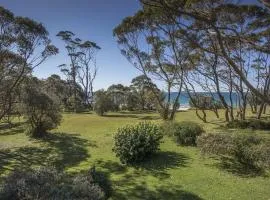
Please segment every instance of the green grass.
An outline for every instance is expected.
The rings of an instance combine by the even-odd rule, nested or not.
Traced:
[[[160,199],[175,200],[188,199],[199,200],[201,199],[226,200],[230,199],[235,200],[239,199],[248,200],[254,199],[266,200],[270,200],[270,182],[269,173],[259,174],[245,174],[243,169],[234,163],[228,163],[225,168],[223,161],[216,159],[202,156],[196,147],[184,147],[178,146],[169,138],[165,137],[161,147],[161,151],[150,160],[135,167],[129,167],[122,165],[112,152],[112,136],[118,127],[127,124],[133,124],[143,120],[150,120],[156,123],[161,122],[157,114],[149,113],[109,113],[108,116],[100,117],[93,114],[65,114],[61,125],[54,133],[44,140],[39,140],[29,139],[23,132],[23,123],[10,129],[0,126],[0,175],[4,175],[14,168],[25,168],[46,165],[53,165],[60,169],[63,169],[69,172],[78,172],[89,168],[94,165],[100,170],[107,174],[111,181],[113,186],[113,190],[112,199],[118,200],[125,199]],[[210,123],[204,124],[203,125],[207,132],[214,132],[221,131],[220,125],[224,125],[224,121],[214,119],[214,115],[210,114],[209,119]],[[193,111],[177,113],[176,121],[198,121]],[[257,132],[263,135],[270,138],[270,134],[264,131]],[[242,130],[242,132],[252,132],[246,131]]]

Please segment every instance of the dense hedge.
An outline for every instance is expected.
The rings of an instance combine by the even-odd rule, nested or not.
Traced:
[[[163,125],[161,128],[163,130],[164,134],[166,134],[173,137],[175,140],[177,144],[184,145],[190,145],[195,146],[197,137],[201,135],[204,131],[202,127],[196,123],[192,122],[168,122],[164,124]]]
[[[73,199],[80,200],[102,200],[107,199],[110,189],[109,184],[103,175],[97,172],[92,167],[87,173],[78,175],[74,177],[68,176],[67,174],[61,173],[54,169],[55,168],[41,168],[40,169],[23,171],[21,170],[16,170],[7,176],[0,187],[0,199],[5,200],[23,200],[21,199],[30,200],[73,200]]]
[[[202,153],[207,154],[213,154],[225,156],[231,156],[240,163],[247,167],[252,168],[263,169],[270,168],[270,142],[259,136],[253,135],[235,135],[227,133],[225,134],[209,134],[203,135],[198,138],[197,143]]]
[[[113,150],[120,159],[121,163],[129,164],[139,162],[145,159],[158,150],[159,150],[159,146],[161,142],[162,136],[161,132],[158,126],[151,123],[143,122],[136,125],[130,126],[130,125],[119,128],[117,132],[114,136],[114,145]]]

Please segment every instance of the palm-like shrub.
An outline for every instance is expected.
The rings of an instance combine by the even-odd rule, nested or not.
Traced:
[[[143,122],[133,126],[128,125],[118,129],[118,130],[114,137],[114,145],[113,150],[116,154],[117,157],[119,157],[121,162],[126,164],[130,164],[139,162],[145,159],[155,152],[159,150],[159,146],[161,142],[162,137],[163,137],[161,132],[158,126],[151,123]]]

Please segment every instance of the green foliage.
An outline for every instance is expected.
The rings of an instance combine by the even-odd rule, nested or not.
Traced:
[[[85,109],[85,107],[84,107],[82,98],[80,96],[76,96],[76,99],[74,95],[72,95],[67,99],[66,103],[65,110],[68,111],[83,112]]]
[[[72,196],[76,197],[76,199],[91,199],[95,200],[102,199],[107,199],[111,194],[111,186],[109,182],[105,176],[101,173],[96,171],[95,168],[91,168],[90,170],[85,173],[80,174],[75,177],[72,182],[73,194]]]
[[[252,119],[248,120],[237,120],[227,123],[226,127],[229,128],[237,128],[244,129],[249,128],[257,130],[270,130],[270,123],[269,121],[265,121],[256,119]]]
[[[114,84],[110,86],[107,91],[107,94],[110,98],[113,103],[114,107],[114,111],[119,111],[117,110],[122,109],[123,105],[125,108],[127,104],[127,98],[130,92],[130,88],[122,85],[123,84]]]
[[[97,114],[101,116],[102,116],[107,112],[110,110],[112,110],[114,108],[112,100],[110,99],[107,93],[103,90],[100,90],[95,93],[95,98],[94,109]]]
[[[34,137],[41,137],[49,130],[56,128],[60,124],[62,116],[60,111],[60,107],[56,100],[44,92],[39,89],[38,84],[34,86],[27,86],[24,90],[22,101],[20,108],[21,112],[24,116],[29,124],[27,131],[27,135],[28,134]]]
[[[109,188],[109,184],[102,174],[98,173],[93,168],[89,170],[86,174],[80,174],[74,177],[68,176],[67,174],[59,172],[53,168],[49,167],[44,167],[39,169],[26,171],[16,170],[6,177],[5,177],[3,182],[0,188],[0,199],[7,200],[19,200],[23,199],[32,200],[63,199],[75,199],[82,200],[86,199],[93,200],[101,200],[106,199],[108,194],[103,188],[105,186]]]
[[[197,137],[201,135],[204,131],[201,126],[196,123],[192,122],[179,122],[181,123],[173,122],[167,122],[161,127],[164,133],[174,138],[177,144],[184,145],[190,145],[195,146]]]
[[[14,112],[14,108],[19,100],[20,92],[20,86],[26,81],[25,77],[32,73],[32,70],[40,65],[50,57],[58,53],[58,49],[52,45],[47,30],[41,23],[26,17],[15,16],[12,12],[0,6],[0,22],[1,26],[0,39],[0,107],[0,120]]]
[[[156,98],[153,93],[154,90],[157,94],[158,93],[160,92],[156,85],[153,83],[151,79],[144,75],[140,75],[132,79],[131,86],[130,86],[133,91],[134,95],[135,93],[137,97],[136,99],[137,105],[138,103],[137,107],[142,110],[148,109],[149,110],[153,109],[155,106]]]
[[[197,142],[197,144],[203,154],[212,154],[223,155],[232,154],[234,151],[234,146],[233,139],[231,134],[203,134],[202,136],[198,137]]]
[[[117,132],[114,137],[114,145],[113,150],[116,154],[117,157],[119,157],[121,162],[126,164],[130,164],[139,162],[144,160],[152,154],[159,150],[159,146],[163,137],[160,130],[158,126],[154,124],[145,122],[138,123],[140,124],[130,126],[130,125],[119,128]]]
[[[138,109],[139,107],[139,99],[138,95],[134,92],[129,92],[127,95],[126,100],[127,98],[126,110],[132,111]],[[125,106],[124,106],[120,109],[125,110]]]
[[[226,133],[227,134],[209,134],[200,136],[197,141],[198,145],[200,148],[202,153],[207,154],[214,154],[224,156],[230,156],[243,165],[249,168],[259,169],[268,168],[270,167],[270,150],[269,141],[267,141],[263,138],[255,135],[234,135]]]

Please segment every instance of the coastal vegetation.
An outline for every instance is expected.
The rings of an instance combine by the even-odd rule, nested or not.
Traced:
[[[0,199],[28,200],[59,199],[87,199],[91,200],[118,199],[254,199],[270,199],[270,107],[270,45],[270,6],[265,0],[252,5],[244,2],[217,0],[140,0],[140,8],[134,15],[125,17],[112,31],[122,55],[140,72],[139,76],[133,78],[128,85],[115,83],[105,89],[94,89],[96,77],[103,75],[98,73],[97,54],[103,49],[94,41],[80,39],[74,32],[60,29],[55,37],[62,41],[69,62],[59,65],[62,75],[53,74],[43,79],[36,78],[32,71],[60,52],[53,44],[48,31],[42,23],[26,17],[17,16],[6,8],[0,6]],[[183,94],[187,95],[189,106],[184,108],[181,99]]]

